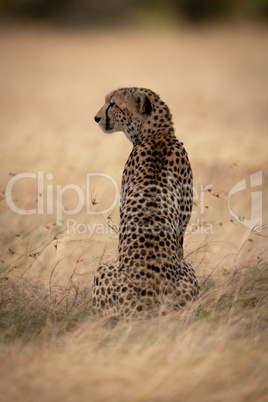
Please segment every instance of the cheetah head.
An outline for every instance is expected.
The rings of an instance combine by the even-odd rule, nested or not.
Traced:
[[[151,101],[145,92],[146,90],[135,88],[122,88],[111,93],[106,97],[104,106],[99,110],[95,117],[95,121],[99,124],[100,128],[106,133],[112,133],[118,131],[124,132],[129,139],[133,142],[134,138],[138,135],[152,111],[152,105]]]

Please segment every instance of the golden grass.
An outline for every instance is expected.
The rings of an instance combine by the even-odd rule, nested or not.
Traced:
[[[232,400],[264,401],[268,391],[267,376],[267,291],[268,267],[264,263],[253,267],[247,267],[221,278],[217,277],[204,287],[201,299],[185,311],[166,318],[115,324],[106,319],[98,319],[92,314],[89,295],[84,291],[72,292],[68,289],[55,289],[52,293],[31,282],[23,281],[18,287],[5,282],[1,287],[2,299],[1,364],[2,395],[8,395],[9,400],[31,400],[89,400],[127,400],[140,401],[183,400],[190,401],[223,400],[228,396]]]
[[[162,32],[77,32],[30,28],[2,30],[0,41],[2,56],[0,68],[0,115],[2,162],[1,170],[0,287],[0,392],[2,401],[196,401],[266,401],[268,396],[267,287],[267,229],[259,233],[251,231],[231,217],[227,207],[228,191],[244,177],[249,187],[249,176],[259,170],[263,171],[263,200],[263,226],[267,221],[267,171],[267,66],[267,28],[250,26]],[[85,208],[76,216],[65,216],[62,228],[55,225],[56,214],[21,216],[12,212],[5,201],[5,187],[12,176],[22,172],[44,172],[44,196],[49,184],[63,186],[73,182],[86,191],[85,177],[87,173],[109,173],[119,185],[123,167],[132,145],[120,133],[105,137],[92,120],[107,92],[118,87],[135,85],[152,88],[166,101],[173,113],[177,137],[184,142],[192,163],[197,193],[195,211],[185,240],[187,261],[193,264],[202,287],[202,297],[184,311],[165,318],[147,321],[115,322],[95,317],[91,308],[91,288],[94,269],[102,262],[117,263],[117,234],[106,225],[108,214],[87,215]],[[14,201],[22,208],[36,208],[38,198],[36,182],[29,180],[14,186]],[[113,188],[102,180],[94,180],[91,188],[92,210],[104,210],[113,196]],[[234,196],[231,208],[242,216],[249,217],[251,204],[250,189]],[[105,229],[105,233],[68,233],[65,226],[67,218],[74,218],[77,222]],[[64,206],[72,210],[76,204],[74,193],[65,193]],[[206,223],[212,224],[213,232],[209,235],[201,230]],[[213,184],[213,191],[205,191],[202,199],[201,188]],[[117,205],[111,221],[117,223],[119,218]],[[53,181],[46,178],[49,172],[54,175]]]

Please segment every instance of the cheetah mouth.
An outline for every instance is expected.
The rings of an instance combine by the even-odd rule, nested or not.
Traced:
[[[112,133],[116,131],[113,126],[109,125],[111,124],[105,124],[107,125],[103,126],[99,124],[99,126],[104,133]]]
[[[108,132],[112,131],[114,129],[113,126],[112,126],[108,123],[106,123],[105,130]]]

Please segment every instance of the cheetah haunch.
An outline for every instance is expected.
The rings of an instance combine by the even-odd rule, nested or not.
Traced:
[[[191,216],[193,197],[192,170],[183,144],[176,139],[170,109],[152,90],[141,88],[122,88],[111,93],[106,97],[104,105],[95,116],[95,120],[103,131],[108,134],[122,130],[134,146],[123,171],[120,208],[119,251],[119,267],[106,264],[99,267],[95,273],[93,288],[93,307],[102,315],[115,314],[119,316],[127,317],[143,313],[147,316],[153,314],[164,314],[171,310],[183,308],[187,302],[196,298],[200,289],[192,267],[183,258],[183,241],[185,229]]]

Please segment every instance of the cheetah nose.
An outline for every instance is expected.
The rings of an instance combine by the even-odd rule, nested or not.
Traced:
[[[94,120],[98,123],[99,123],[101,119],[100,117],[96,116],[95,115]]]

